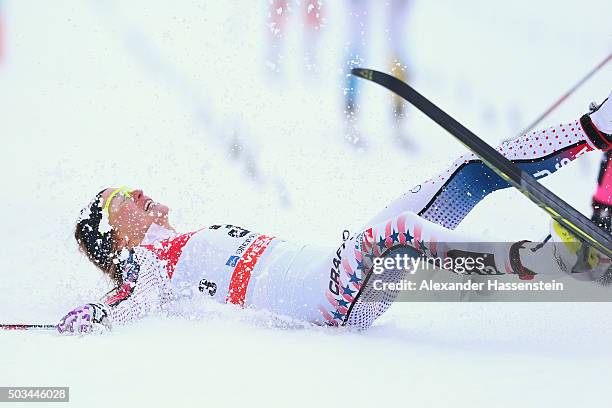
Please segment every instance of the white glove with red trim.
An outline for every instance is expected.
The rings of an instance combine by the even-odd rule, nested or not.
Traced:
[[[589,115],[592,122],[599,131],[608,135],[612,135],[612,91],[607,99],[603,103],[597,107],[592,104],[591,109],[592,112]]]

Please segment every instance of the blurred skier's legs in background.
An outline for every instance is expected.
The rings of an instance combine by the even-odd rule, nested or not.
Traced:
[[[358,79],[350,74],[351,68],[367,66],[365,58],[369,35],[368,28],[371,5],[368,0],[347,0],[348,9],[349,37],[346,49],[346,80],[344,93],[343,108],[348,126],[348,139],[357,147],[363,146],[363,142],[358,131],[357,123],[360,109],[358,98],[360,83]],[[388,50],[386,50],[389,72],[405,82],[408,78],[408,61],[406,50],[406,39],[404,34],[411,2],[411,0],[389,0],[388,2],[379,4],[375,2],[371,4],[383,7],[386,15],[384,32]],[[395,141],[403,147],[407,147],[406,135],[400,125],[403,125],[406,109],[406,103],[399,96],[393,96],[392,103],[393,133]]]
[[[292,9],[292,5],[289,0],[268,0],[269,4],[267,25],[269,32],[269,39],[267,47],[266,65],[274,78],[282,76],[285,69],[282,64],[286,64],[285,51],[285,46],[288,29],[288,23]],[[322,5],[321,0],[300,0],[296,3],[298,7],[303,7],[304,19],[302,24],[303,28],[303,57],[300,62],[303,67],[306,74],[309,75],[317,71],[317,50],[319,42],[319,38],[323,20],[321,9]]]
[[[388,10],[388,20],[387,24],[389,36],[388,39],[390,51],[390,73],[405,82],[410,79],[410,73],[408,67],[409,62],[406,53],[407,39],[405,35],[405,28],[407,24],[409,8],[412,2],[411,0],[390,0]],[[405,117],[406,103],[403,99],[396,95],[393,95],[393,116],[396,121],[400,121]]]
[[[303,58],[305,72],[307,76],[317,75],[319,71],[318,66],[318,48],[321,28],[322,28],[323,17],[321,7],[322,5],[321,0],[304,0],[304,29],[303,40],[304,54]]]
[[[367,44],[368,4],[368,0],[347,0],[348,33],[349,37],[345,47],[345,56],[346,80],[343,99],[343,110],[347,125],[347,129],[345,137],[347,141],[357,148],[364,146],[356,127],[359,108],[357,102],[358,89],[360,80],[356,77],[350,74],[351,69],[357,67],[364,66],[365,58],[365,51]]]
[[[365,53],[367,34],[366,36],[368,13],[368,0],[348,0],[348,6],[349,38],[346,49],[348,53],[346,60],[347,77],[344,102],[345,113],[347,116],[354,117],[357,111],[356,101],[357,97],[357,88],[359,81],[356,77],[349,74],[352,68],[363,66],[365,59]]]
[[[286,28],[289,15],[289,4],[288,0],[268,0],[269,5],[267,26],[269,31],[269,40],[267,45],[266,66],[272,74],[271,77],[275,78],[281,71],[281,64],[284,58],[282,54],[283,50],[284,38],[286,34]]]

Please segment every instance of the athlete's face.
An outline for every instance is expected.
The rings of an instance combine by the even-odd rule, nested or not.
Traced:
[[[101,194],[105,205],[110,196],[110,200],[108,207],[109,215],[109,222],[116,234],[118,250],[125,247],[130,248],[140,244],[151,225],[155,223],[169,229],[172,229],[168,221],[169,208],[165,205],[154,202],[151,198],[145,195],[142,190],[133,190],[130,194],[114,193],[117,189],[115,188],[108,188]]]

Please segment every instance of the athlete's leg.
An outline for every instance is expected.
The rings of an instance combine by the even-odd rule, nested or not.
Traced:
[[[449,250],[448,243],[459,244],[473,242],[473,238],[468,237],[423,219],[414,213],[403,213],[394,218],[367,228],[356,235],[345,240],[334,254],[330,255],[327,267],[329,284],[326,288],[326,300],[320,307],[321,313],[329,325],[341,325],[347,323],[352,326],[366,328],[389,307],[397,293],[389,292],[374,294],[381,297],[379,298],[367,295],[367,301],[361,301],[357,307],[356,303],[367,278],[372,271],[375,262],[389,256],[390,252],[404,251],[409,257],[423,253],[430,255],[437,252],[444,253]],[[400,281],[408,270],[387,270],[381,278],[388,282]]]
[[[555,223],[551,223],[550,236],[543,242],[520,241],[512,243],[494,243],[480,241],[476,238],[448,229],[424,219],[413,213],[403,213],[396,217],[362,231],[355,236],[345,240],[336,253],[329,257],[327,270],[331,272],[326,278],[328,285],[324,288],[327,301],[320,305],[320,311],[327,324],[354,326],[360,328],[367,328],[390,307],[400,290],[385,289],[384,284],[397,284],[406,279],[407,275],[415,270],[415,262],[423,269],[426,264],[460,274],[469,274],[473,279],[480,274],[489,277],[501,275],[515,275],[517,279],[529,281],[538,275],[556,278],[567,273],[577,280],[600,280],[610,264],[610,259],[598,257],[586,270],[576,271],[572,268],[578,260],[579,244],[567,230]]]
[[[453,230],[481,200],[493,191],[510,187],[509,183],[497,175],[472,153],[465,153],[453,162],[449,168],[432,178],[414,187],[387,207],[365,225],[373,225],[407,211],[415,212],[423,218]],[[533,131],[528,134],[498,146],[497,150],[524,170],[538,179],[549,175],[589,151],[597,149],[608,150],[610,147],[604,139],[599,138],[588,125],[579,120],[541,130]]]
[[[513,273],[524,279],[532,279],[535,272],[521,263],[523,243],[500,245],[487,244],[449,229],[455,227],[479,201],[492,191],[508,187],[507,183],[487,168],[472,154],[466,154],[455,161],[447,171],[412,190],[411,196],[401,198],[391,205],[357,235],[344,241],[336,253],[330,256],[329,264],[330,276],[326,294],[327,303],[319,308],[328,324],[344,324],[367,327],[389,307],[397,293],[387,291],[382,296],[363,286],[372,273],[375,260],[384,259],[394,250],[402,250],[410,256],[424,256],[428,258],[447,258],[454,249],[490,255],[485,265],[493,268],[494,274]],[[612,138],[594,129],[590,118],[586,116],[574,122],[536,131],[498,147],[502,154],[536,177],[545,177],[588,151],[596,149],[609,150],[612,145]],[[537,265],[546,264],[545,271],[559,273],[559,268],[554,267],[558,261],[556,247],[547,253],[530,261]],[[387,282],[398,282],[408,270],[392,269],[384,272]],[[361,294],[366,299],[359,301]],[[406,209],[420,212],[406,212]]]
[[[331,272],[326,289],[327,302],[319,309],[329,325],[345,325],[367,328],[377,318],[385,312],[400,291],[383,290],[373,285],[373,278],[385,283],[400,283],[411,271],[411,264],[406,264],[408,258],[414,259],[425,258],[427,262],[446,269],[450,272],[465,273],[466,269],[454,269],[450,266],[466,266],[457,262],[457,258],[471,253],[473,266],[472,273],[486,275],[516,274],[520,279],[531,279],[536,274],[531,270],[523,267],[520,258],[521,243],[496,243],[480,242],[474,237],[456,232],[426,220],[414,213],[406,212],[384,222],[365,229],[355,236],[345,240],[336,253],[330,256],[327,269]],[[399,254],[403,260],[388,265],[384,262],[390,258],[394,259]],[[559,274],[559,269],[555,268],[545,272]]]

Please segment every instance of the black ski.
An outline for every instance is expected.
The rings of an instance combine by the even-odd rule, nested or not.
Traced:
[[[490,168],[550,215],[556,221],[575,235],[580,240],[596,248],[608,257],[612,257],[612,237],[599,228],[586,217],[535,180],[532,176],[521,169],[465,127],[435,105],[407,84],[392,76],[375,70],[356,68],[350,72],[354,75],[367,79],[388,89],[412,104],[422,112],[460,141],[473,152]]]

